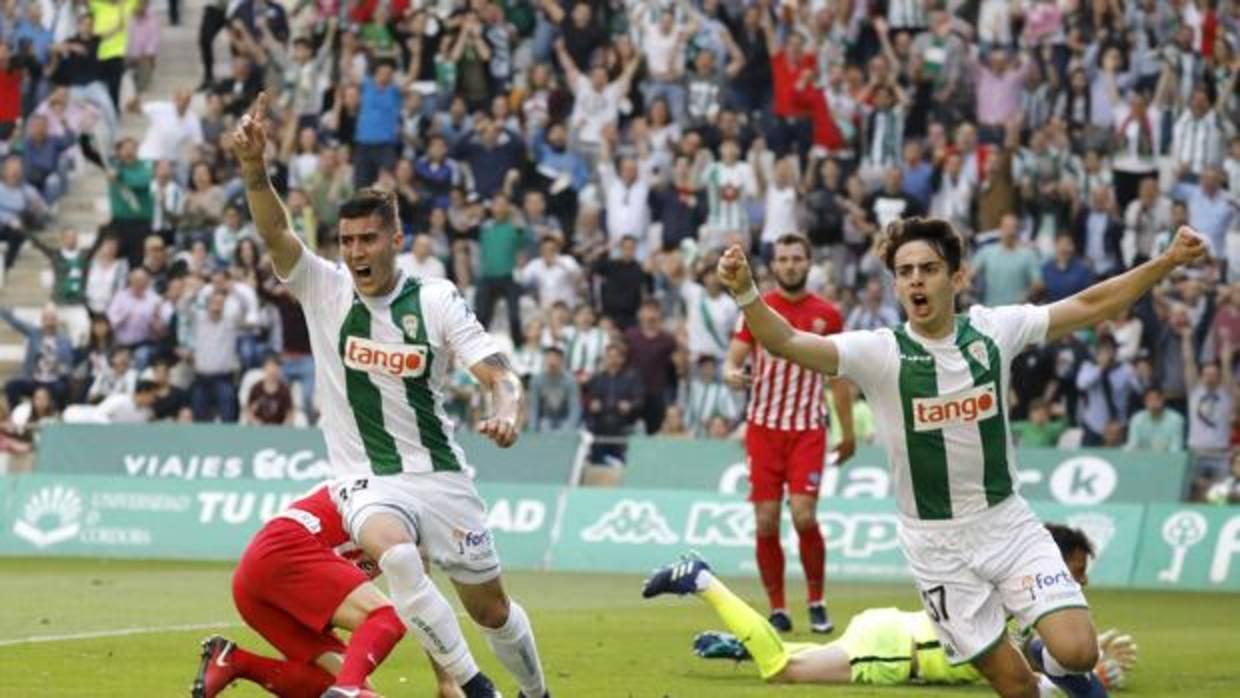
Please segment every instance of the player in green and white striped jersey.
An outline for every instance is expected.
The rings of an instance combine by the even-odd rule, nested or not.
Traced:
[[[1073,581],[1051,539],[1017,491],[1016,463],[1007,422],[1007,390],[1010,360],[1027,345],[1056,339],[1104,320],[1133,303],[1174,269],[1206,256],[1204,239],[1185,226],[1161,257],[1048,306],[972,307],[967,313],[955,314],[956,292],[965,286],[962,239],[945,220],[911,219],[890,224],[882,253],[909,321],[895,328],[820,336],[795,330],[761,300],[740,247],[729,249],[720,262],[720,278],[736,297],[752,334],[771,353],[826,374],[843,376],[858,384],[875,412],[878,431],[892,469],[900,517],[899,538],[925,606],[952,663],[972,662],[1001,696],[1037,697],[1037,682],[1025,657],[1004,637],[1008,613],[1024,627],[1035,627],[1042,642],[1027,654],[1030,661],[1072,696],[1106,695],[1089,672],[1098,659],[1096,634],[1079,586]]]
[[[330,262],[308,251],[291,230],[287,211],[271,187],[264,158],[266,98],[262,93],[233,134],[251,212],[277,272],[304,307],[323,407],[321,424],[334,471],[352,477],[333,487],[332,496],[344,519],[346,531],[386,574],[395,606],[429,654],[462,687],[467,697],[495,695],[494,688],[478,669],[450,606],[426,574],[418,546],[453,579],[464,608],[483,630],[494,652],[528,698],[547,695],[546,685],[529,621],[521,607],[503,592],[498,557],[486,520],[486,509],[472,482],[472,475],[442,404],[451,358],[466,366],[493,398],[496,414],[477,428],[503,448],[514,444],[523,400],[521,385],[504,354],[486,333],[452,283],[408,277],[394,263],[403,239],[394,194],[365,188],[340,207],[339,232],[342,262]]]

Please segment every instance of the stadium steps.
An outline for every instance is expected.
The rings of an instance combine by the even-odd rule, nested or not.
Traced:
[[[177,89],[196,86],[201,78],[197,46],[197,31],[205,0],[185,0],[182,4],[181,26],[172,26],[167,22],[166,5],[161,3],[151,9],[159,13],[163,22],[159,55],[155,72],[146,98],[152,100],[170,100]],[[41,234],[50,244],[57,245],[57,231],[69,226],[78,229],[83,245],[92,244],[97,229],[110,218],[107,194],[107,179],[99,169],[87,162],[73,172],[70,190],[59,202],[56,220]],[[26,243],[13,267],[4,278],[0,294],[0,306],[14,308],[20,317],[38,322],[39,309],[49,300],[52,276],[46,257]],[[5,323],[0,322],[0,383],[19,372],[24,350],[24,338]],[[126,113],[122,118],[121,135],[141,139],[146,129],[145,116]],[[226,75],[228,53],[222,35],[217,41],[217,75]],[[122,102],[131,94],[132,83],[126,78],[122,93]]]

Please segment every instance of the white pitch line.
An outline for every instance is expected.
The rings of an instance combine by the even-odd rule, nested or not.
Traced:
[[[0,641],[0,647],[29,644],[58,642],[159,633],[198,630],[218,629],[238,626],[238,623],[224,622],[139,627],[135,627],[70,634],[33,636]]]

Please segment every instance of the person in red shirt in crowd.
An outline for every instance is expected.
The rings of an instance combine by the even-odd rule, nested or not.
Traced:
[[[277,660],[255,654],[218,635],[204,640],[200,667],[191,688],[192,698],[213,698],[238,679],[250,681],[283,698],[377,698],[366,680],[405,634],[406,628],[388,597],[372,582],[380,568],[351,541],[332,493],[334,482],[328,481],[290,505],[261,528],[244,551],[233,578],[233,600],[242,619],[285,657]],[[493,685],[481,671],[463,688],[466,698],[496,696]],[[460,696],[449,677],[437,669],[440,696]],[[347,647],[332,630],[339,627],[353,632]]]
[[[813,144],[814,133],[813,116],[813,101],[807,93],[813,91],[816,72],[816,58],[812,53],[804,51],[805,39],[799,32],[791,31],[783,42],[777,38],[771,12],[762,12],[762,23],[770,56],[774,102],[773,107],[775,119],[768,137],[772,149],[780,156],[792,153],[800,154],[808,152]]]
[[[826,431],[828,426],[823,375],[802,368],[759,347],[742,320],[729,348],[723,377],[731,387],[750,389],[745,440],[750,469],[750,499],[753,503],[756,522],[756,554],[760,575],[770,601],[772,626],[785,633],[793,627],[784,602],[784,556],[780,536],[781,504],[786,488],[806,581],[811,630],[822,634],[834,630],[823,597],[825,570],[825,544],[817,518],[817,503],[826,454]],[[799,234],[785,234],[775,241],[771,267],[778,287],[764,294],[764,300],[796,328],[822,335],[842,332],[844,320],[835,306],[805,289],[813,251],[808,240]],[[833,455],[840,464],[850,457],[855,447],[852,425],[851,393],[844,381],[831,381],[834,403],[840,411],[843,435]],[[752,355],[752,377],[741,368]]]

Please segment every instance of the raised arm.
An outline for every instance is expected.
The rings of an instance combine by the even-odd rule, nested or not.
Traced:
[[[768,307],[759,294],[751,275],[748,263],[740,247],[734,245],[727,250],[720,260],[718,268],[720,280],[734,296],[744,315],[746,326],[757,342],[773,355],[786,359],[811,370],[835,376],[839,366],[839,353],[831,338],[796,330],[782,317]]]
[[[279,276],[286,278],[301,257],[303,245],[293,232],[287,210],[277,195],[268,176],[265,154],[267,125],[266,120],[267,96],[263,91],[257,98],[249,113],[243,116],[233,134],[233,151],[240,165],[249,208],[255,227],[271,255],[273,266]]]
[[[554,46],[557,57],[566,74],[569,90],[571,92],[575,91],[578,76],[581,74],[579,69],[575,62],[567,50],[565,41],[561,38],[556,40]]]
[[[1050,305],[1047,341],[1054,341],[1082,328],[1092,326],[1128,307],[1178,267],[1189,264],[1205,256],[1208,251],[1204,239],[1188,226],[1182,226],[1177,232],[1173,242],[1162,255],[1122,274],[1096,284],[1067,298]]]
[[[470,371],[480,384],[491,393],[493,408],[492,416],[480,422],[476,428],[479,433],[489,438],[502,448],[508,448],[516,442],[519,432],[520,419],[525,407],[525,394],[520,380],[514,371],[506,355],[500,352],[492,354],[470,366]]]

